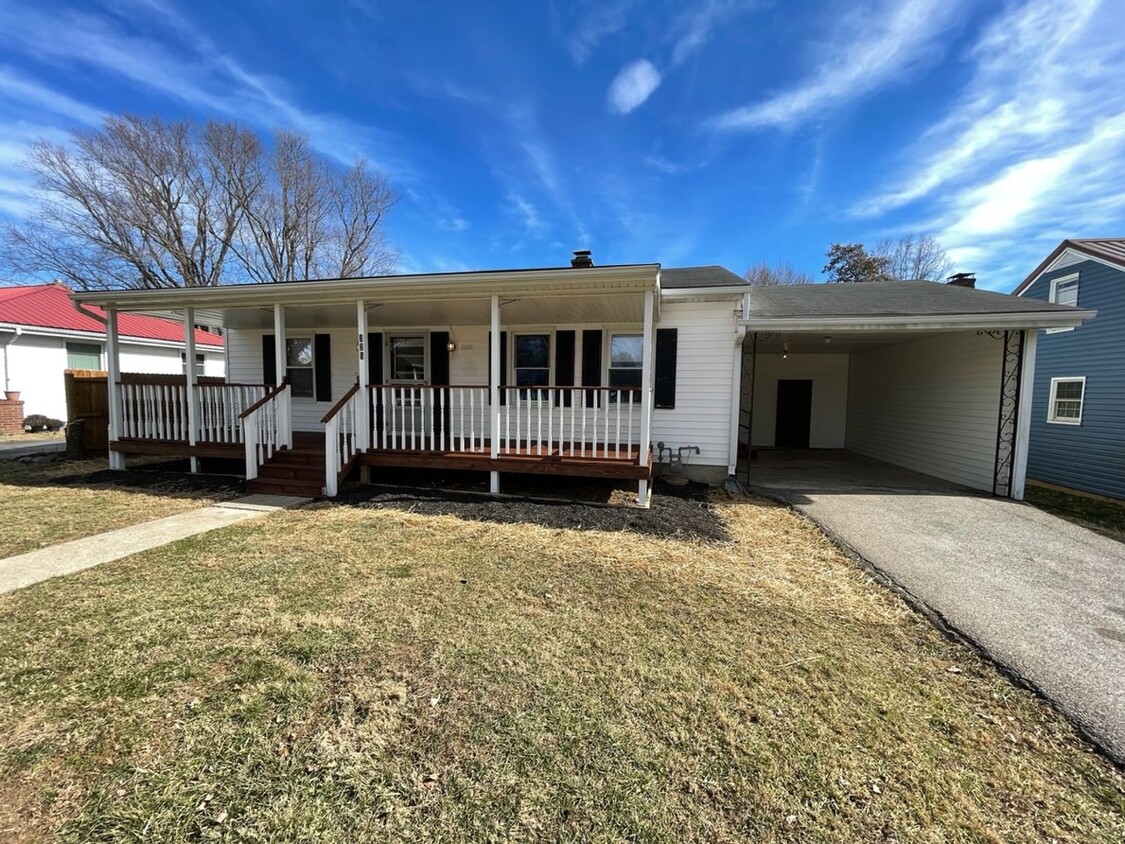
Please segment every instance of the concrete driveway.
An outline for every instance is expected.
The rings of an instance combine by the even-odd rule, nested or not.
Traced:
[[[854,550],[1005,667],[1031,684],[1100,744],[1118,763],[1125,763],[1125,545],[1026,505],[984,496],[920,474],[846,452],[765,453],[751,464],[751,487],[791,503]]]

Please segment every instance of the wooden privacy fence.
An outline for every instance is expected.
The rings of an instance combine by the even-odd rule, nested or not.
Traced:
[[[107,374],[104,370],[64,370],[65,391],[67,408],[67,423],[74,426],[75,438],[80,431],[80,443],[68,436],[68,447],[86,452],[106,452],[108,447],[109,404]],[[124,392],[133,395],[149,394],[154,396],[161,391],[177,394],[187,386],[184,375],[157,375],[134,373],[122,373],[121,384],[128,387]],[[215,389],[227,386],[224,377],[197,377],[197,385],[210,388],[208,392],[213,394]],[[179,410],[174,406],[167,408],[167,415],[179,415]],[[166,420],[169,424],[164,430],[171,432],[171,420]],[[180,432],[186,440],[186,430]],[[155,427],[150,435],[155,436]]]

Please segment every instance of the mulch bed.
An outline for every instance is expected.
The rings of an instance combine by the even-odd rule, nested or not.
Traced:
[[[564,484],[554,485],[551,499],[519,495],[494,498],[478,492],[395,487],[380,485],[360,486],[345,490],[335,500],[323,502],[319,506],[402,509],[426,515],[451,515],[468,520],[506,524],[530,524],[557,529],[627,531],[649,536],[717,543],[730,539],[724,523],[709,502],[710,489],[702,484],[674,487],[658,483],[653,491],[651,509],[588,501],[562,500],[558,497],[577,491]]]

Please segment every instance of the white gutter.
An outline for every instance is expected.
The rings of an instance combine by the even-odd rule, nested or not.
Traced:
[[[660,294],[662,299],[671,301],[693,299],[702,300],[707,298],[722,299],[745,296],[747,285],[732,286],[687,288],[663,289]]]
[[[1042,311],[927,316],[917,315],[877,316],[757,317],[743,320],[739,323],[751,331],[790,332],[872,332],[891,329],[904,330],[921,330],[1016,329],[1075,327],[1096,316],[1097,312],[1090,310]]]

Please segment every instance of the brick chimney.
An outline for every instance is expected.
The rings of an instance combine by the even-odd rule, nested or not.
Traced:
[[[594,266],[590,250],[574,250],[570,265],[574,268],[588,268]]]
[[[961,272],[948,277],[947,284],[960,287],[971,288],[975,288],[976,279],[974,273]]]

